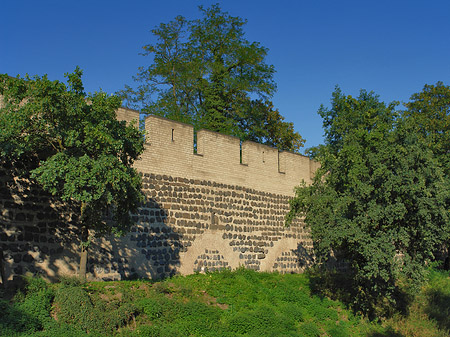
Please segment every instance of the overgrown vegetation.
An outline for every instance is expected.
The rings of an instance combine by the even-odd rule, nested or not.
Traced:
[[[313,273],[297,274],[258,273],[250,270],[240,269],[236,271],[226,271],[172,278],[160,282],[142,281],[98,282],[82,283],[77,279],[67,279],[55,284],[49,284],[38,278],[27,278],[25,284],[9,301],[5,297],[0,302],[0,336],[208,336],[419,336],[447,336],[450,330],[449,312],[450,304],[450,280],[446,273],[431,271],[428,281],[404,313],[395,312],[390,319],[371,322],[350,310],[346,304],[340,300],[345,298],[337,288],[330,287],[330,279]],[[329,281],[317,283],[317,279]]]
[[[393,307],[400,308],[403,304],[399,283],[402,279],[408,280],[407,285],[414,294],[423,280],[427,264],[435,258],[434,253],[447,241],[450,234],[449,219],[450,190],[447,177],[444,172],[444,166],[428,143],[413,118],[406,118],[395,109],[396,103],[386,105],[373,93],[362,90],[359,97],[345,96],[338,87],[332,96],[331,108],[320,107],[319,113],[323,119],[325,143],[314,150],[314,156],[322,163],[311,186],[304,184],[296,189],[296,196],[291,202],[291,210],[287,217],[288,222],[298,215],[304,216],[305,223],[310,227],[318,265],[326,268],[337,258],[347,262],[348,281],[353,284],[353,305],[371,317],[385,314],[377,310],[383,305],[387,314]],[[441,127],[440,133],[449,132]]]

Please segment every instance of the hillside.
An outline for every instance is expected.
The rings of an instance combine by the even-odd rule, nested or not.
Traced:
[[[445,272],[430,271],[428,283],[408,306],[407,314],[395,313],[391,318],[371,322],[352,312],[343,302],[327,297],[323,285],[324,278],[310,273],[299,274],[259,273],[249,270],[239,269],[233,272],[226,271],[170,278],[160,282],[153,282],[145,280],[110,282],[92,282],[81,284],[77,279],[67,279],[55,284],[49,284],[38,278],[28,278],[22,289],[9,298],[7,293],[2,294],[4,298],[0,303],[0,336],[230,336],[448,336],[450,328],[450,279]]]

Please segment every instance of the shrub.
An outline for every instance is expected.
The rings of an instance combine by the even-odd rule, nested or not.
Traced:
[[[55,299],[57,310],[57,316],[60,321],[66,324],[79,327],[82,330],[89,333],[100,333],[98,334],[110,333],[119,327],[123,326],[132,318],[136,311],[136,307],[131,303],[122,303],[115,301],[108,303],[102,300],[97,300],[93,301],[89,295],[83,288],[78,286],[64,285],[56,293]]]
[[[0,312],[2,313],[0,316],[0,330],[3,336],[15,336],[19,333],[28,332],[28,333],[36,331],[42,328],[42,326],[37,318],[30,315],[25,312],[17,305],[8,303],[8,302],[0,299]]]
[[[163,302],[161,299],[153,298],[145,298],[137,302],[137,307],[139,311],[143,313],[147,316],[149,320],[153,320],[161,318],[165,312],[165,303],[160,303]]]
[[[328,334],[332,337],[346,337],[350,335],[350,334],[348,330],[345,326],[341,325],[337,325],[328,330]]]
[[[303,307],[296,303],[285,303],[280,307],[280,311],[287,317],[295,322],[302,322],[304,319],[304,311],[305,309]]]
[[[0,311],[3,315],[0,315],[0,329],[5,336],[12,335],[16,335],[19,333],[31,333],[42,330],[52,322],[50,314],[52,302],[54,297],[54,292],[43,279],[32,277],[25,277],[23,288],[19,290],[11,304],[6,301],[0,301]]]
[[[318,337],[320,336],[320,332],[317,326],[313,323],[306,323],[302,325],[300,329],[300,336],[305,337]]]
[[[427,304],[425,308],[425,311],[429,317],[436,321],[440,328],[445,330],[450,331],[450,280],[447,272],[432,271],[430,277],[430,285],[426,292]]]
[[[188,336],[187,332],[182,330],[178,327],[168,325],[164,325],[162,326],[140,326],[136,331],[136,336],[143,337],[181,337]]]
[[[270,336],[280,336],[288,334],[291,332],[295,331],[295,327],[292,322],[293,321],[286,320],[275,312],[272,308],[263,305],[263,306],[258,307],[254,310],[244,311],[239,312],[231,317],[228,321],[229,330],[237,334],[250,334]]]

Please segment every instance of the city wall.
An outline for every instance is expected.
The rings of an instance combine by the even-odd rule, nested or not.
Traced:
[[[145,201],[133,217],[137,223],[126,237],[97,239],[92,246],[88,263],[89,277],[95,279],[121,279],[133,277],[161,278],[167,276],[242,266],[262,271],[300,272],[312,262],[312,245],[308,230],[298,218],[290,227],[285,227],[284,218],[289,209],[288,200],[294,196],[294,188],[303,180],[310,183],[318,164],[301,155],[279,151],[273,148],[252,142],[241,143],[239,139],[205,130],[198,131],[195,150],[193,126],[150,115],[145,121],[146,136],[144,153],[134,166],[142,176]],[[26,179],[18,179],[7,167],[0,171],[0,218],[2,231],[0,235],[6,279],[29,272],[52,279],[62,275],[76,275],[78,266],[78,245],[77,218],[63,205]],[[139,112],[122,108],[117,111],[117,119],[139,122]]]

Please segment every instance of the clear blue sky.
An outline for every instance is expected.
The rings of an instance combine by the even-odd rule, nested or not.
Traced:
[[[139,54],[143,45],[154,42],[150,30],[160,23],[169,21],[179,14],[191,19],[199,17],[198,4],[207,6],[219,2],[224,11],[248,20],[245,30],[248,41],[257,41],[269,49],[267,63],[275,65],[278,90],[273,99],[275,106],[307,141],[306,148],[323,142],[322,122],[317,113],[320,104],[328,105],[335,85],[339,85],[345,94],[358,95],[360,88],[376,91],[386,103],[394,100],[407,101],[412,93],[422,90],[424,84],[435,84],[438,80],[450,85],[450,0],[389,0],[366,1],[326,0],[293,1],[241,0],[210,1],[166,0],[153,1],[79,0],[75,1],[51,0],[5,0],[0,7],[0,73],[40,75],[48,74],[50,79],[64,79],[62,74],[73,71],[77,64],[84,70],[84,84],[88,93],[101,89],[111,94],[123,88],[125,84],[133,84],[132,78],[139,66],[148,64],[148,60]]]

